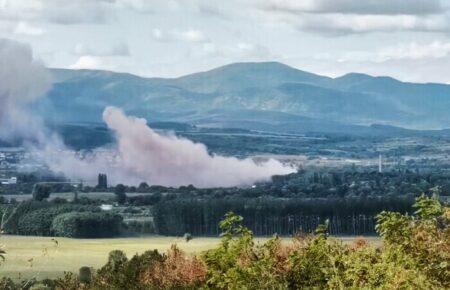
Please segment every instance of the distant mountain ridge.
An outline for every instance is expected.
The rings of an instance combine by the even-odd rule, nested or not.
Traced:
[[[270,130],[289,132],[331,132],[353,130],[374,124],[379,124],[417,129],[438,129],[450,127],[450,85],[429,83],[423,84],[403,82],[389,77],[375,77],[363,74],[352,73],[336,78],[322,76],[293,68],[277,62],[264,62],[260,63],[235,63],[204,72],[196,73],[174,79],[154,78],[143,78],[131,74],[94,70],[80,70],[50,69],[54,79],[54,86],[48,93],[35,107],[38,112],[47,117],[47,122],[63,123],[101,122],[101,114],[105,106],[112,105],[123,108],[128,113],[143,117],[154,122],[178,122],[211,127],[239,127],[247,129]]]

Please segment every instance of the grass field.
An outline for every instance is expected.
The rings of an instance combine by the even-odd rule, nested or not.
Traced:
[[[219,238],[195,238],[187,243],[182,238],[176,237],[166,237],[156,236],[133,238],[91,239],[79,239],[57,238],[53,239],[48,237],[13,236],[5,235],[0,237],[0,244],[3,245],[7,253],[5,262],[0,267],[0,276],[7,276],[17,280],[35,277],[38,279],[50,278],[54,278],[62,275],[64,271],[70,271],[77,272],[81,266],[88,266],[97,268],[105,264],[109,251],[118,249],[122,250],[130,257],[136,253],[141,253],[147,250],[154,249],[161,251],[167,250],[172,244],[176,244],[183,250],[189,253],[197,253],[217,246],[219,242]],[[380,239],[375,238],[368,238],[371,243],[376,245],[380,245]],[[351,237],[343,237],[342,240],[346,243],[352,242],[355,238]],[[258,237],[257,241],[263,241],[267,239]]]

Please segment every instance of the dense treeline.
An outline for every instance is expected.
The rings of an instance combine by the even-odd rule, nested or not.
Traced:
[[[67,213],[84,211],[83,205],[90,205],[98,210],[98,206],[104,202],[128,208],[128,212],[122,212],[116,207],[112,208],[124,218],[128,226],[127,233],[154,232],[165,235],[182,235],[187,232],[196,235],[216,235],[220,232],[217,224],[227,211],[232,210],[245,218],[246,225],[257,235],[271,235],[275,233],[282,235],[291,235],[299,231],[310,232],[319,224],[326,220],[330,221],[330,229],[333,234],[356,235],[375,233],[375,215],[382,210],[393,210],[401,212],[410,212],[414,197],[424,193],[430,195],[437,190],[444,196],[450,194],[450,173],[445,170],[438,170],[431,172],[416,170],[396,170],[380,173],[373,171],[359,171],[355,169],[332,169],[302,170],[293,174],[282,176],[274,176],[270,182],[261,182],[248,187],[214,188],[197,188],[191,185],[176,188],[152,185],[143,182],[136,187],[119,184],[114,187],[85,187],[79,190],[88,191],[92,190],[113,192],[109,200],[96,199],[94,194],[78,198],[71,203],[73,210],[66,211],[64,207],[28,213],[43,206],[67,201],[59,199],[55,193],[51,193],[52,202],[38,202],[48,197],[48,193],[56,189],[53,184],[35,186],[34,195],[35,203],[20,204],[18,211],[11,219],[8,224],[7,232],[15,234],[36,235],[50,235],[55,234],[51,226],[56,215]],[[31,175],[27,179],[34,180]],[[19,216],[23,218],[19,224]],[[143,220],[142,212],[146,213]],[[21,211],[27,211],[22,216]]]
[[[105,212],[101,212],[98,206],[67,203],[61,204],[52,202],[31,200],[14,205],[6,205],[1,208],[2,222],[2,232],[10,234],[46,236],[59,236],[83,238],[106,237],[118,236],[122,222],[122,216]]]
[[[38,281],[28,281],[16,286],[10,278],[0,279],[0,288],[13,290],[22,289],[24,284],[35,287],[54,290],[97,289],[128,289],[132,290],[151,289],[326,289],[413,289],[423,290],[450,288],[450,208],[445,208],[435,199],[422,196],[415,202],[413,215],[404,215],[400,213],[384,211],[378,215],[376,228],[383,240],[383,246],[378,249],[361,238],[349,246],[329,236],[328,224],[318,226],[314,235],[304,235],[296,236],[289,242],[283,242],[276,236],[264,243],[257,243],[252,232],[242,224],[242,217],[229,212],[220,223],[221,241],[217,247],[194,256],[187,255],[174,245],[167,253],[161,254],[155,249],[129,259],[123,251],[117,250],[110,252],[107,263],[98,270],[82,267],[78,274],[68,273],[62,279]]]
[[[126,186],[125,191],[131,193],[143,193],[142,197],[148,194],[157,194],[159,199],[161,194],[165,196],[170,195],[171,198],[187,196],[194,197],[213,197],[217,198],[230,197],[263,197],[267,196],[289,198],[332,198],[355,197],[388,196],[401,196],[410,194],[418,196],[422,193],[431,194],[434,188],[439,187],[441,195],[450,196],[450,171],[446,170],[425,171],[415,170],[394,170],[381,173],[374,171],[351,169],[319,169],[315,170],[303,170],[289,175],[275,176],[268,182],[262,182],[250,187],[208,188],[196,188],[192,185],[176,188],[160,186],[151,186],[142,182],[138,187]],[[133,197],[137,204],[146,204],[146,199]],[[148,203],[155,204],[154,199],[148,197]],[[112,193],[115,188],[108,188]]]
[[[360,167],[336,169],[324,168],[301,170],[296,173],[282,176],[274,176],[271,181],[259,183],[252,187],[212,188],[200,189],[190,185],[177,188],[152,185],[143,182],[137,186],[125,186],[125,192],[130,193],[140,193],[144,196],[148,194],[188,194],[192,196],[209,196],[222,197],[232,195],[246,197],[274,196],[279,197],[332,197],[397,195],[429,193],[431,189],[439,185],[442,195],[450,195],[450,170],[442,167],[431,170],[416,168],[412,170],[406,169],[391,170],[381,173]],[[35,183],[43,181],[65,181],[58,177],[45,177],[30,174],[19,176],[19,184],[0,186],[0,194],[31,194]],[[86,186],[76,189],[85,192],[106,191],[115,193],[115,187],[93,186]],[[74,191],[74,186],[67,184],[48,184],[51,188],[51,193]],[[147,203],[144,199],[136,199],[137,203]],[[148,199],[149,203],[155,204],[155,200]]]
[[[375,233],[375,215],[384,210],[398,211],[403,213],[410,212],[415,198],[411,195],[399,196],[401,197],[391,196],[384,197],[346,198],[275,198],[271,197],[253,198],[180,198],[164,200],[156,204],[154,208],[154,216],[157,233],[165,235],[181,235],[186,232],[196,235],[217,235],[220,231],[218,227],[218,223],[227,211],[231,210],[244,217],[245,225],[257,235],[271,235],[275,233],[282,235],[290,235],[300,232],[312,232],[317,226],[329,219],[331,233],[357,235]]]

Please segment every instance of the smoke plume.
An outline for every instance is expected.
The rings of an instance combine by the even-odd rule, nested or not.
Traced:
[[[181,185],[192,184],[199,187],[228,186],[247,184],[267,179],[276,174],[287,174],[293,172],[293,168],[284,166],[279,161],[271,160],[261,164],[257,164],[251,159],[240,160],[236,158],[209,154],[206,147],[202,144],[172,135],[160,135],[147,126],[146,120],[138,118],[125,116],[121,110],[113,107],[107,107],[103,114],[104,120],[110,129],[116,132],[118,150],[121,160],[121,165],[128,172],[143,179],[149,180],[153,183],[165,185]]]
[[[128,117],[118,108],[108,107],[104,110],[103,119],[116,136],[116,145],[112,148],[101,148],[89,153],[78,152],[68,149],[57,135],[44,126],[40,118],[30,113],[27,106],[44,94],[51,84],[49,73],[41,63],[33,59],[31,50],[28,46],[7,40],[0,40],[0,139],[6,140],[17,139],[24,140],[27,147],[54,172],[63,174],[69,178],[75,179],[94,180],[98,173],[106,173],[112,183],[136,184],[143,181],[153,184],[169,186],[192,185],[200,187],[239,186],[269,179],[273,175],[290,173],[295,171],[293,167],[285,166],[274,159],[258,164],[251,159],[240,159],[209,154],[205,146],[177,136],[160,134],[148,127],[145,119]]]
[[[39,118],[31,115],[26,110],[27,106],[45,93],[50,87],[51,83],[51,79],[49,74],[45,67],[40,62],[33,59],[31,48],[28,46],[17,42],[5,39],[0,39],[0,139],[7,140],[22,138],[32,141],[43,142],[45,137],[44,128]]]
[[[176,186],[193,184],[198,187],[220,187],[246,185],[269,179],[273,175],[293,173],[295,169],[272,159],[260,164],[255,163],[252,159],[240,159],[209,154],[206,147],[202,144],[172,135],[162,135],[148,127],[145,119],[133,117],[127,117],[120,109],[113,107],[108,107],[104,110],[103,118],[109,128],[115,132],[117,144],[114,149],[100,149],[84,156],[69,150],[59,150],[58,154],[54,154],[59,149],[48,145],[44,154],[47,163],[54,172],[62,172],[71,177],[88,180],[100,172],[105,172],[114,183],[136,184],[145,180],[151,184],[170,186]]]

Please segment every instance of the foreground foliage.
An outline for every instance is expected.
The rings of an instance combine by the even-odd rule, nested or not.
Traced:
[[[32,287],[48,287],[43,289],[236,289],[450,289],[450,209],[442,206],[436,199],[423,196],[416,199],[414,215],[410,215],[393,212],[381,212],[377,218],[377,230],[383,239],[383,247],[375,248],[362,239],[351,245],[345,245],[337,240],[329,237],[327,224],[318,227],[314,235],[296,235],[290,243],[283,242],[276,236],[262,244],[256,243],[252,232],[244,226],[242,217],[228,213],[220,224],[222,232],[221,243],[217,248],[207,251],[196,257],[186,255],[174,245],[167,253],[161,254],[156,251],[149,251],[128,259],[122,251],[111,251],[107,264],[97,271],[83,267],[78,275],[68,272],[64,278],[52,281],[44,281]],[[22,289],[5,278],[2,282],[1,289]]]

